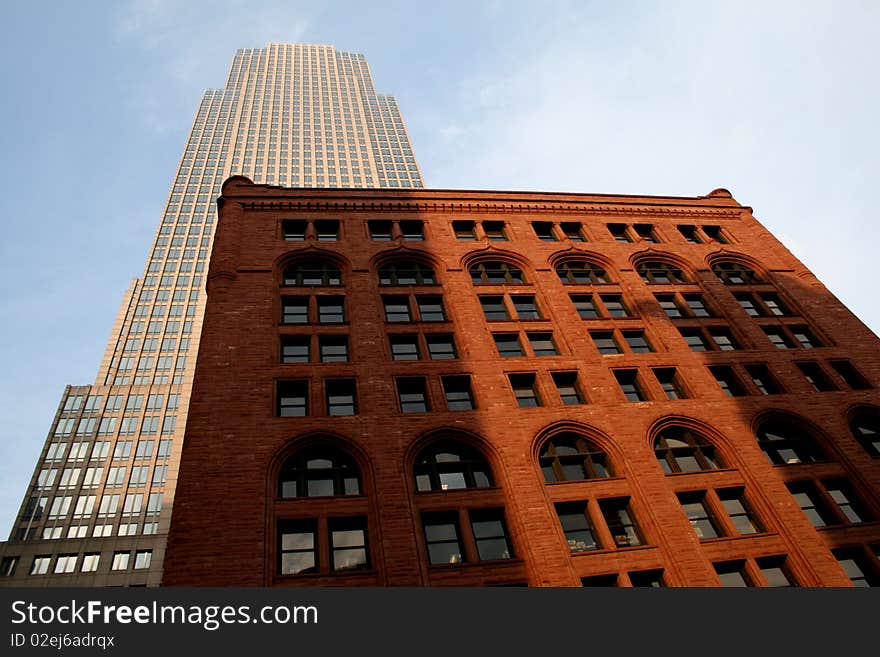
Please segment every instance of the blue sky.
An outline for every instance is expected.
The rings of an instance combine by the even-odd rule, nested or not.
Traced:
[[[880,168],[880,94],[876,82],[880,4],[873,2],[385,2],[306,2],[143,0],[121,1],[4,3],[0,170],[6,183],[0,200],[4,229],[0,252],[0,326],[3,372],[0,383],[0,535],[8,532],[65,384],[91,384],[124,289],[141,271],[192,117],[204,88],[221,87],[236,48],[265,46],[269,41],[324,43],[366,54],[379,91],[397,96],[428,187],[695,195],[725,186],[818,275],[821,280],[875,332],[880,332],[880,309],[871,269],[879,237],[874,192]]]

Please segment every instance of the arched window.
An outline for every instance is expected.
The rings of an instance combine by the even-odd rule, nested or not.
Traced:
[[[643,281],[647,283],[657,284],[678,283],[683,283],[687,280],[682,270],[674,265],[659,261],[647,261],[638,264],[636,268]]]
[[[482,454],[468,445],[455,441],[440,441],[427,446],[416,458],[414,469],[417,491],[435,491],[472,488],[488,488],[493,486],[490,468]]]
[[[561,281],[565,284],[599,284],[611,282],[606,270],[588,261],[571,261],[562,263],[556,267],[556,271]]]
[[[517,267],[501,261],[484,261],[471,266],[469,270],[474,285],[486,284],[511,284],[518,285],[526,282],[521,270]]]
[[[672,426],[663,429],[654,442],[655,455],[665,474],[695,472],[718,469],[720,466],[713,446],[699,434],[682,427]]]
[[[556,435],[545,441],[541,448],[539,459],[540,465],[546,482],[574,481],[609,477],[613,476],[606,454],[595,446],[592,442],[580,435],[572,432],[567,432]]]
[[[854,416],[850,424],[850,429],[854,437],[871,456],[876,458],[880,457],[880,412],[873,410],[863,410]]]
[[[717,262],[712,265],[712,272],[726,285],[748,285],[760,282],[759,278],[753,270],[742,264],[728,261],[726,262]]]
[[[361,481],[359,469],[353,458],[341,450],[330,447],[313,447],[299,451],[285,461],[279,476],[278,497],[286,498],[356,496],[361,494]]]
[[[385,286],[426,285],[432,285],[436,284],[435,274],[432,268],[416,261],[408,260],[388,263],[379,268],[379,284]]]
[[[340,269],[331,263],[315,260],[309,260],[295,263],[284,271],[283,280],[283,285],[288,286],[339,286],[343,283]]]
[[[814,437],[805,427],[782,419],[773,419],[762,422],[757,431],[757,438],[758,444],[772,464],[805,464],[823,462],[827,460]]]

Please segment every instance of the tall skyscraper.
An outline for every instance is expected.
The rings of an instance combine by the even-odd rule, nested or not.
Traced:
[[[226,177],[239,173],[266,184],[301,187],[375,187],[420,188],[424,184],[397,104],[393,96],[376,93],[365,56],[322,45],[272,44],[265,48],[240,50],[235,54],[225,88],[205,91],[183,151],[143,276],[130,284],[120,309],[93,385],[67,386],[7,543],[3,544],[0,585],[158,585],[161,569],[205,301],[205,278],[215,224],[215,200]]]

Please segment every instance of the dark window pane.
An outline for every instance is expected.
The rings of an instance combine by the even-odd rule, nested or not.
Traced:
[[[448,410],[452,411],[463,410],[470,410],[474,408],[469,376],[461,375],[457,376],[446,376],[442,377],[442,382]]]
[[[281,359],[283,363],[294,363],[309,362],[310,358],[310,346],[311,336],[283,336],[281,342]]]

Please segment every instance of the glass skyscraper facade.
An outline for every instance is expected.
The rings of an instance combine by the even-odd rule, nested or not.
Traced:
[[[241,173],[255,182],[291,187],[422,188],[423,182],[395,97],[376,93],[367,61],[362,54],[341,52],[328,45],[272,44],[265,48],[239,50],[234,57],[225,88],[207,90],[200,103],[176,173],[144,272],[127,290],[93,385],[67,386],[8,540],[0,549],[0,584],[46,586],[159,585],[205,301],[205,278],[215,225],[215,201],[225,178]]]

